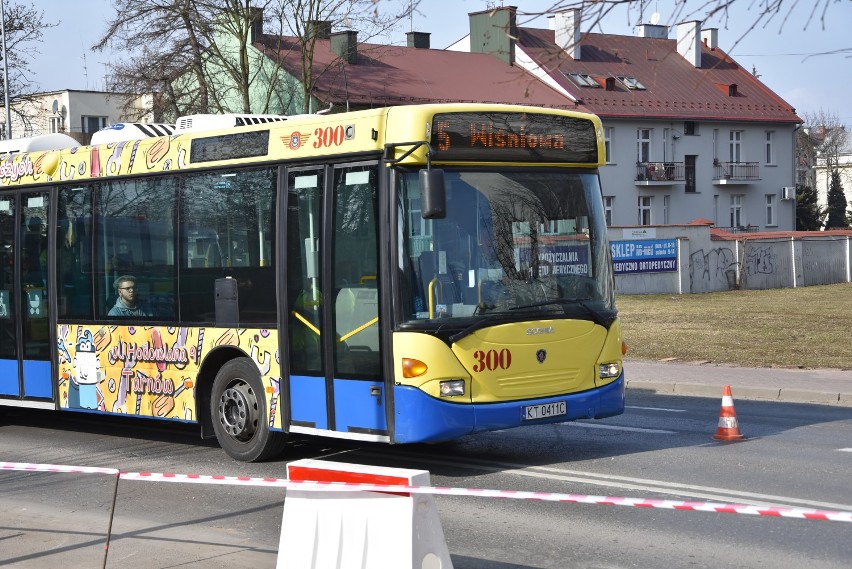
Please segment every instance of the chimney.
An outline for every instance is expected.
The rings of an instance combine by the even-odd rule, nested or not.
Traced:
[[[474,53],[487,53],[497,57],[510,65],[514,65],[515,53],[515,45],[518,32],[516,22],[516,7],[506,6],[469,14],[470,30],[470,51]]]
[[[263,34],[263,29],[264,9],[252,7],[249,12],[249,16],[251,20],[251,25],[249,33],[249,44],[260,42]]]
[[[639,24],[637,28],[638,37],[658,39],[668,39],[669,26],[653,24]]]
[[[430,33],[411,31],[406,34],[407,38],[407,46],[422,49],[430,49]]]
[[[677,24],[677,51],[683,57],[696,68],[701,68],[701,55],[700,40],[701,30],[699,21],[688,21]]]
[[[314,36],[318,39],[326,40],[330,38],[332,26],[332,22],[330,21],[311,20],[307,22],[306,29],[306,36],[309,38]]]
[[[718,28],[709,28],[705,29],[702,29],[700,36],[703,43],[710,49],[716,49],[718,46]]]
[[[357,31],[348,30],[330,34],[331,46],[332,51],[339,57],[348,63],[353,64],[357,63]]]
[[[581,45],[580,47],[581,33],[580,27],[581,21],[581,9],[571,9],[554,13],[552,24],[555,34],[555,43],[567,54],[577,61],[581,58]]]

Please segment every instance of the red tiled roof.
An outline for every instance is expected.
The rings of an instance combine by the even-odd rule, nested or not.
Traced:
[[[678,53],[676,40],[588,33],[581,35],[581,58],[576,61],[554,43],[554,30],[519,28],[518,45],[556,81],[570,93],[582,101],[580,108],[604,117],[641,117],[689,119],[787,122],[792,123],[801,122],[794,109],[747,71],[743,69],[719,48],[711,49],[702,43],[701,68],[696,68]],[[603,84],[606,78],[622,75],[634,77],[645,86],[645,90],[633,90],[616,81],[614,90],[577,86],[562,73],[587,74]],[[736,84],[736,96],[729,96],[730,84]]]
[[[376,106],[437,102],[482,102],[515,104],[576,109],[575,104],[519,67],[508,65],[492,55],[419,48],[358,43],[357,64],[341,64],[339,57],[332,52],[329,40],[317,40],[313,58],[316,81],[313,93],[320,101],[361,106]],[[262,43],[253,44],[297,78],[301,76],[300,50],[296,39],[291,37],[263,36]]]

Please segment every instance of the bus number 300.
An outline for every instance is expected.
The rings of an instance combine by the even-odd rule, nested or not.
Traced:
[[[345,136],[344,128],[341,124],[335,127],[317,128],[314,133],[316,138],[313,144],[314,148],[321,148],[326,147],[339,146],[343,143]]]
[[[511,365],[511,351],[505,348],[501,350],[490,350],[486,351],[478,350],[473,353],[476,362],[473,368],[473,372],[481,372],[486,370],[491,371],[498,369],[508,369]]]

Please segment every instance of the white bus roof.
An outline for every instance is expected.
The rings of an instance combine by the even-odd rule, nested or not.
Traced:
[[[38,136],[5,140],[0,140],[0,154],[7,154],[71,148],[81,146],[79,142],[73,138],[65,134],[59,133],[54,133]]]
[[[163,123],[117,123],[96,132],[92,135],[91,145],[133,140],[138,140],[146,138],[173,135],[176,125]]]

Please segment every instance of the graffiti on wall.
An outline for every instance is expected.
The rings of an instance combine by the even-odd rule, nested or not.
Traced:
[[[709,292],[717,290],[731,290],[736,288],[737,265],[733,251],[726,248],[718,248],[706,252],[702,249],[692,253],[690,257],[690,292]]]
[[[767,275],[775,273],[775,267],[773,263],[773,249],[769,246],[764,247],[753,247],[749,248],[745,256],[744,269],[747,275]]]

